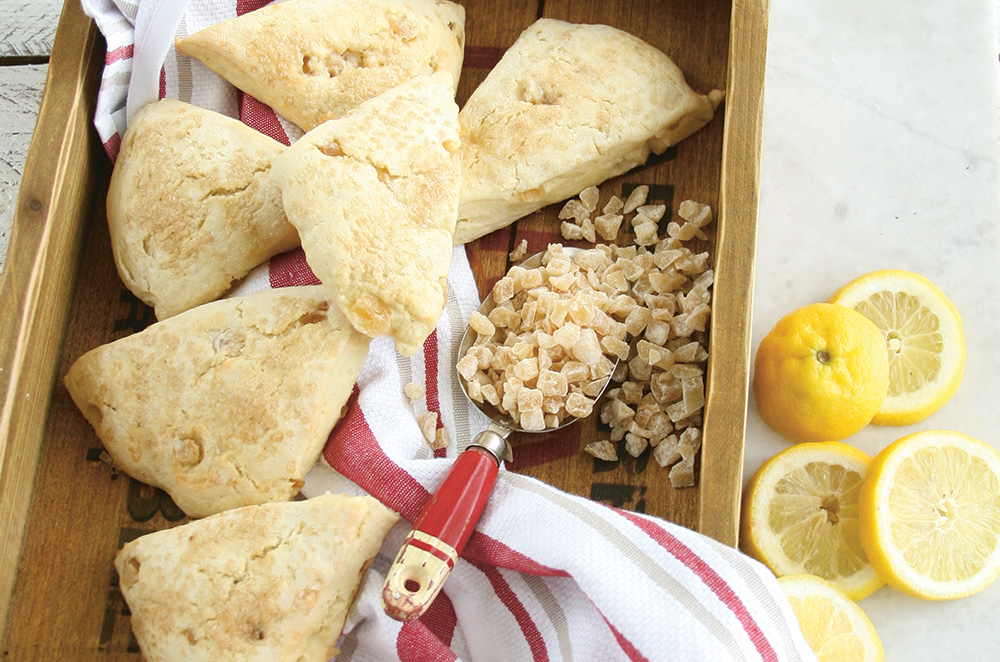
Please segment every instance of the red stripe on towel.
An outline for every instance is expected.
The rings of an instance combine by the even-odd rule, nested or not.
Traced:
[[[109,65],[121,60],[132,58],[134,53],[134,44],[129,44],[115,49],[106,53],[105,64]]]
[[[544,640],[539,630],[521,601],[497,568],[489,564],[474,561],[470,562],[486,576],[498,598],[511,613],[519,625],[531,651],[534,662],[547,662],[549,657]]]
[[[770,643],[743,603],[724,579],[700,557],[683,543],[667,531],[649,520],[623,510],[615,509],[621,514],[641,529],[662,547],[692,571],[734,614],[763,660],[767,662],[777,662],[778,658]]]

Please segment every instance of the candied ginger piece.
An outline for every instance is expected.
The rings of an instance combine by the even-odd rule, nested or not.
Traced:
[[[582,227],[573,223],[563,221],[560,226],[560,233],[563,238],[569,241],[580,240],[584,237]]]
[[[600,344],[603,350],[612,354],[623,360],[627,359],[630,347],[628,343],[608,335],[607,335],[601,339]]]
[[[520,412],[520,426],[523,430],[530,431],[540,431],[545,429],[544,413],[540,407],[539,408]]]
[[[639,185],[630,194],[626,200],[622,212],[627,215],[646,203],[647,198],[649,191],[649,185]]]
[[[479,369],[479,362],[476,356],[467,354],[458,360],[456,365],[459,375],[468,382],[474,378]]]
[[[651,313],[648,308],[637,306],[628,313],[624,323],[629,334],[633,336],[638,336],[647,326],[651,319]]]
[[[566,396],[568,389],[568,379],[564,374],[550,370],[541,370],[538,375],[536,386],[543,396],[550,397],[561,397]]]
[[[504,276],[495,283],[492,291],[492,295],[495,303],[500,304],[513,298],[514,294],[514,282],[512,278],[508,276]]]
[[[683,219],[691,223],[698,228],[702,228],[713,220],[713,214],[711,208],[707,205],[690,200],[686,200],[680,203],[678,210],[678,215]]]
[[[539,268],[533,268],[525,271],[521,278],[521,287],[526,290],[530,290],[541,286],[543,282],[543,271]]]
[[[591,214],[592,209],[587,209],[584,203],[577,199],[570,199],[563,207],[560,211],[558,218],[562,220],[569,219],[575,219],[578,223],[584,219],[589,219]]]
[[[591,329],[582,329],[580,333],[579,339],[570,350],[571,357],[589,365],[593,365],[597,363],[603,355],[596,333]]]
[[[417,402],[426,395],[425,388],[420,384],[416,382],[410,382],[403,387],[404,393],[412,404]]]
[[[609,399],[601,409],[601,422],[615,427],[625,425],[625,426],[633,420],[636,411],[622,401],[617,399]]]
[[[433,444],[435,437],[435,432],[437,427],[438,417],[437,412],[427,411],[417,415],[417,421],[423,436],[428,444]]]
[[[578,361],[568,361],[560,368],[560,374],[566,379],[567,383],[581,383],[589,378],[590,370],[586,364]]]
[[[609,376],[604,376],[606,377],[597,378],[585,383],[582,388],[582,394],[597,399],[603,391],[609,380]]]
[[[579,193],[579,198],[582,205],[589,213],[595,210],[599,199],[599,189],[595,186],[589,186]]]
[[[440,450],[446,448],[450,440],[444,427],[436,429],[434,439],[431,443],[431,447],[435,450]]]
[[[508,257],[511,262],[517,262],[523,259],[527,253],[528,245],[526,239],[522,239],[518,245],[510,252]]]
[[[494,335],[496,329],[493,323],[488,318],[477,311],[473,311],[470,317],[469,325],[478,335],[488,337]]]
[[[556,329],[552,334],[557,344],[567,350],[569,350],[580,341],[581,327],[574,323],[567,323]]]
[[[619,214],[602,214],[593,220],[596,235],[607,241],[614,241],[617,237],[623,221],[623,216]]]
[[[701,355],[699,350],[704,351],[696,340],[683,344],[672,351],[677,362],[686,363],[696,362],[703,359],[699,358]]]
[[[654,245],[659,241],[657,224],[653,222],[643,222],[634,227],[635,244],[642,246],[649,246]]]
[[[586,418],[593,412],[594,400],[590,399],[579,393],[570,393],[567,398],[565,406],[567,413],[578,418]]]
[[[644,205],[637,208],[636,211],[637,216],[642,216],[654,222],[659,222],[665,214],[666,208],[665,204],[659,204],[657,205]]]
[[[538,358],[534,357],[527,357],[515,364],[513,370],[515,376],[523,382],[527,382],[536,378],[539,374]]]
[[[685,487],[690,487],[695,484],[694,471],[694,460],[682,460],[676,463],[670,470],[668,476],[672,487],[676,488]]]
[[[613,195],[602,209],[602,215],[616,215],[621,213],[624,208],[624,203],[617,195]]]
[[[516,397],[517,403],[517,409],[523,412],[535,409],[541,410],[544,395],[538,388],[522,387],[518,392]]]
[[[696,236],[697,232],[697,228],[689,222],[686,222],[682,225],[672,221],[667,225],[667,234],[671,237],[684,241],[690,240]]]
[[[650,365],[640,357],[638,356],[629,361],[629,371],[632,378],[637,381],[646,382],[650,380],[652,371]]]
[[[617,451],[614,444],[607,440],[598,440],[587,444],[583,450],[598,459],[606,461],[618,461]]]
[[[492,405],[497,407],[501,402],[499,393],[497,392],[496,387],[492,384],[484,384],[481,388],[481,393],[484,399]]]
[[[625,434],[625,450],[633,457],[638,457],[648,447],[649,443],[648,439],[629,432]]]

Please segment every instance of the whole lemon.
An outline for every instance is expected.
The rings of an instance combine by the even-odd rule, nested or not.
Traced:
[[[757,408],[762,419],[776,431],[794,441],[836,441],[856,433],[870,422],[887,395],[889,379],[888,356],[884,336],[873,322],[851,308],[835,304],[817,303],[800,308],[782,318],[760,344],[755,357],[753,387]]]

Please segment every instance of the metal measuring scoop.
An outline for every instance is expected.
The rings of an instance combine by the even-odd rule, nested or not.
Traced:
[[[406,621],[418,618],[436,598],[455,563],[475,529],[495,484],[501,462],[509,453],[508,437],[512,432],[549,433],[572,424],[580,419],[568,415],[558,426],[535,431],[524,430],[511,418],[487,402],[478,402],[469,397],[467,382],[459,375],[459,380],[466,397],[492,421],[458,457],[448,474],[422,510],[389,570],[383,589],[383,608],[388,615],[397,620]],[[478,334],[467,326],[458,350],[458,358],[464,357],[475,341]],[[527,269],[541,267],[543,252],[532,256],[519,265]],[[487,316],[497,305],[489,294],[477,310]],[[562,253],[570,258],[583,249],[564,246]],[[596,399],[600,398],[610,381],[609,375]]]

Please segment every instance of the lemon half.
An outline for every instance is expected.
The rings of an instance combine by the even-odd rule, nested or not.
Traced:
[[[926,278],[912,272],[897,270],[881,270],[859,277],[838,290],[828,301],[855,309],[874,323],[883,334],[889,351],[889,387],[887,396],[871,421],[878,425],[907,425],[925,419],[946,403],[956,391],[962,379],[966,357],[966,348],[962,320],[956,307],[940,289]]]
[[[860,519],[862,544],[874,568],[892,587],[917,597],[940,600],[967,596],[982,590],[1000,575],[1000,453],[984,442],[956,431],[922,431],[899,439],[877,455],[869,467],[869,474],[860,494]]]
[[[864,611],[833,585],[820,578],[808,575],[795,575],[781,578],[779,582],[793,609],[805,638],[820,662],[882,662],[884,658],[883,648],[874,627]]]
[[[747,553],[764,563],[778,576],[805,573],[817,575],[832,582],[853,599],[860,600],[885,584],[869,563],[861,543],[858,506],[861,488],[871,459],[861,451],[840,442],[796,444],[769,459],[754,475],[747,487],[742,518],[741,545]]]

